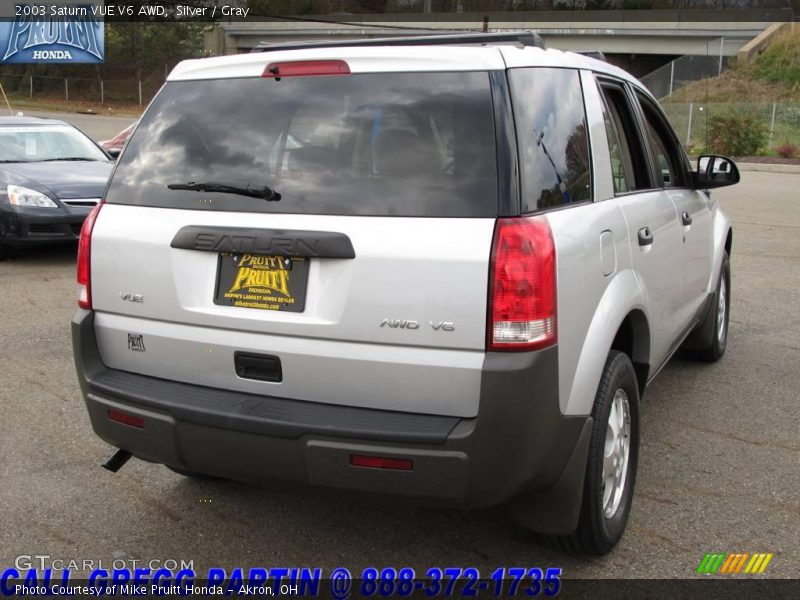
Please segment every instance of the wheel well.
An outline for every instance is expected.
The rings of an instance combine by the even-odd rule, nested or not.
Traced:
[[[731,256],[732,242],[732,229],[729,229],[727,235],[725,245],[725,249],[728,256]]]
[[[625,353],[631,358],[636,374],[640,395],[644,393],[649,371],[649,360],[650,340],[649,327],[645,316],[640,310],[634,310],[627,315],[620,325],[610,348]]]

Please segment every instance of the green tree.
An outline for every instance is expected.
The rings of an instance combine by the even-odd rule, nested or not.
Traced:
[[[154,73],[162,76],[165,68],[170,68],[180,60],[203,56],[203,31],[209,24],[194,22],[159,23],[149,22],[106,23],[105,49],[106,53],[104,67],[108,70],[128,69],[137,79],[142,79]]]

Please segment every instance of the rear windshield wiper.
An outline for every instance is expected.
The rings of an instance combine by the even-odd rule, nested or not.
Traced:
[[[184,190],[204,192],[214,192],[235,194],[263,199],[267,201],[278,201],[282,198],[280,194],[267,186],[251,186],[249,183],[244,186],[219,182],[190,182],[183,184],[170,184],[166,186],[172,190]]]
[[[97,161],[100,159],[95,159],[83,157],[58,157],[60,158],[54,158],[42,159],[37,162],[65,161]]]

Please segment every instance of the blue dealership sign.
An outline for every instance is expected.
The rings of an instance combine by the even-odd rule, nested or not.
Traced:
[[[84,11],[77,11],[70,17],[45,15],[16,16],[13,20],[0,20],[0,63],[70,64],[79,63],[102,63],[104,59],[104,23],[95,19],[91,6],[86,6]]]

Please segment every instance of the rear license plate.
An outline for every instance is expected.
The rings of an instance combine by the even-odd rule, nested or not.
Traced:
[[[213,303],[218,305],[292,312],[303,312],[306,294],[309,262],[306,258],[227,253],[220,253],[219,258],[217,280]]]

